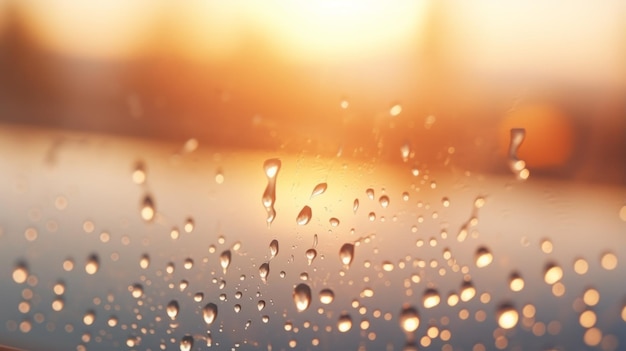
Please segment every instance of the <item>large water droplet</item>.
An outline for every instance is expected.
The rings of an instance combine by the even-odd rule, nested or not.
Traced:
[[[323,194],[327,189],[327,183],[320,183],[315,186],[310,197],[311,198]]]
[[[305,256],[306,256],[308,265],[311,265],[313,261],[316,257],[317,256],[317,252],[315,249],[311,248],[306,251]]]
[[[152,221],[156,212],[154,203],[151,196],[150,195],[146,195],[142,201],[140,214],[141,212],[141,217],[144,221],[148,222]]]
[[[232,255],[230,250],[226,250],[221,253],[221,254],[219,258],[220,265],[222,268],[224,274],[225,274],[231,262],[231,259]]]
[[[206,324],[210,325],[214,322],[217,316],[218,312],[218,306],[213,303],[208,303],[203,309],[203,318]]]
[[[402,309],[400,314],[399,321],[401,327],[405,332],[410,333],[414,332],[419,327],[420,321],[419,316],[417,310],[413,307],[406,307]]]
[[[194,340],[192,336],[190,335],[186,335],[181,339],[180,344],[180,351],[191,351],[191,350],[193,347]]]
[[[269,246],[270,252],[270,259],[274,258],[278,253],[279,251],[279,242],[275,239],[271,241]]]
[[[304,225],[308,224],[311,219],[312,215],[312,211],[310,207],[308,206],[304,206],[298,215],[296,219],[297,224],[300,225]]]
[[[502,304],[498,309],[496,314],[496,318],[499,326],[504,329],[510,329],[516,326],[519,319],[519,315],[516,309],[512,305],[508,304]]]
[[[493,258],[493,256],[489,250],[485,247],[479,247],[476,252],[475,255],[475,263],[478,268],[482,268],[487,266],[492,262]]]
[[[275,218],[276,213],[274,207],[276,199],[276,183],[277,175],[281,167],[281,161],[278,159],[269,159],[265,161],[263,166],[268,182],[262,197],[262,203],[266,210],[267,214],[266,221],[269,227]]]
[[[262,264],[261,265],[259,268],[259,276],[264,283],[267,283],[267,278],[269,274],[270,270],[269,262],[268,264],[267,262]]]
[[[349,267],[351,264],[353,260],[354,256],[354,244],[350,243],[345,243],[340,249],[339,256],[340,260],[344,266]]]
[[[384,195],[380,197],[379,200],[380,205],[384,208],[387,208],[389,205],[389,201],[390,203],[389,197],[386,195]]]
[[[348,332],[352,327],[352,320],[350,315],[345,313],[341,314],[338,320],[337,328],[339,332],[343,332],[341,333]]]
[[[96,274],[99,268],[99,261],[98,257],[94,254],[93,254],[89,256],[85,265],[85,270],[87,274],[91,275]]]
[[[309,306],[311,301],[311,289],[307,284],[301,283],[295,287],[293,294],[293,299],[295,304],[298,311],[299,312],[305,311]]]
[[[334,299],[334,292],[330,289],[326,288],[326,289],[321,290],[319,294],[319,299],[322,304],[331,304]]]
[[[175,320],[179,312],[179,305],[177,301],[175,300],[171,300],[166,307],[166,312],[168,316],[171,320]]]

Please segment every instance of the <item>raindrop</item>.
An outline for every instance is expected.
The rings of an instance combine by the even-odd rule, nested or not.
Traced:
[[[53,287],[53,291],[56,295],[60,295],[64,294],[65,290],[65,283],[61,281],[62,282],[57,282]]]
[[[386,195],[384,195],[380,197],[379,200],[380,205],[384,208],[387,208],[389,205],[389,201],[390,201],[388,196]]]
[[[414,332],[419,327],[420,321],[417,310],[413,307],[406,307],[402,309],[400,314],[399,321],[401,327],[405,332],[410,333]]]
[[[304,206],[298,215],[296,219],[297,224],[300,225],[304,225],[308,224],[311,219],[312,215],[312,211],[310,207],[308,206]]]
[[[25,283],[27,279],[29,274],[26,265],[22,263],[19,263],[14,269],[12,276],[12,277],[15,282],[16,283],[20,284]]]
[[[306,251],[305,256],[306,256],[308,265],[311,265],[313,261],[316,257],[317,256],[317,252],[315,249],[311,248]]]
[[[349,331],[352,327],[352,320],[349,314],[343,313],[345,314],[340,315],[337,326],[338,331],[344,333]]]
[[[150,259],[148,255],[146,254],[144,254],[140,259],[140,260],[139,264],[142,269],[146,269],[148,268],[150,263]]]
[[[618,263],[618,261],[617,257],[614,253],[610,252],[605,252],[601,257],[601,266],[606,270],[612,270],[616,268]]]
[[[193,218],[189,217],[190,218],[187,218],[183,228],[186,233],[190,233],[194,230],[195,224]]]
[[[422,299],[424,308],[430,308],[434,307],[438,305],[440,301],[440,297],[438,291],[432,288],[428,288],[424,293]]]
[[[244,327],[244,330],[247,330],[250,326],[252,322],[251,320],[247,320]]]
[[[410,145],[407,143],[406,143],[401,146],[400,151],[403,162],[408,162],[408,161],[410,154]]]
[[[367,197],[371,200],[374,200],[374,195],[375,197],[374,190],[375,189],[369,188],[367,190],[366,188],[366,193]]]
[[[336,227],[340,224],[340,220],[334,217],[333,217],[329,219],[329,222],[332,227]]]
[[[215,320],[217,316],[218,312],[217,304],[216,306],[214,303],[208,303],[203,309],[203,318],[206,324],[211,325]]]
[[[179,312],[179,305],[177,301],[175,300],[171,300],[168,304],[166,308],[166,312],[168,316],[171,320],[175,320]]]
[[[316,234],[315,233],[313,239],[313,243],[312,247],[315,248],[317,247],[318,243],[318,235]]]
[[[98,257],[94,254],[93,254],[89,256],[85,265],[85,270],[87,274],[92,275],[96,273],[98,271],[99,267],[99,261]]]
[[[193,298],[195,302],[201,302],[203,300],[204,296],[205,295],[201,292],[197,292],[198,293],[194,294],[194,297]]]
[[[320,183],[315,186],[310,197],[311,198],[315,197],[324,193],[327,189],[327,183]]]
[[[274,204],[276,200],[276,183],[277,175],[281,167],[281,161],[278,159],[269,159],[264,162],[263,168],[268,181],[267,185],[262,197],[262,203],[266,210],[267,214],[266,221],[269,227],[275,218],[275,213]]]
[[[241,305],[239,304],[235,304],[233,307],[233,308],[235,312],[235,313],[239,313],[241,310]]]
[[[132,173],[132,179],[134,183],[140,185],[145,183],[146,179],[146,171],[144,163],[140,161],[138,161],[135,165],[135,167]]]
[[[561,267],[553,263],[549,263],[546,267],[545,269],[544,276],[544,280],[547,284],[551,285],[556,283],[562,279],[563,275],[563,271]]]
[[[57,312],[60,311],[64,308],[64,300],[62,297],[58,297],[54,299],[51,305],[52,309]]]
[[[509,287],[512,291],[517,292],[521,291],[524,287],[525,283],[523,279],[518,273],[515,272],[511,274],[509,281]]]
[[[183,267],[188,270],[192,268],[194,263],[192,259],[191,258],[186,258],[183,264]]]
[[[259,276],[264,283],[267,283],[267,278],[269,274],[270,270],[269,262],[268,264],[267,262],[262,264],[261,265],[259,268]]]
[[[311,290],[309,286],[303,283],[299,283],[295,288],[293,292],[293,299],[295,304],[298,311],[299,312],[305,311],[309,306],[311,301]]]
[[[359,207],[359,202],[358,198],[353,201],[353,212],[355,215]]]
[[[270,259],[274,258],[278,253],[279,251],[279,244],[277,240],[275,239],[273,240],[272,240],[269,246],[270,250]]]
[[[143,200],[142,204],[141,205],[141,217],[144,221],[148,222],[152,221],[156,212],[155,210],[155,206],[151,196],[150,195],[146,195]]]
[[[518,159],[517,152],[520,146],[523,142],[525,138],[526,132],[525,128],[514,128],[510,130],[510,137],[509,152],[508,156],[509,160],[509,167],[513,173],[517,175],[518,179],[524,180],[528,178],[529,174],[525,161]]]
[[[351,264],[353,260],[354,256],[354,244],[350,243],[345,243],[345,245],[344,243],[340,249],[339,256],[339,257],[341,261],[344,266],[349,267]]]
[[[95,312],[91,310],[89,311],[87,311],[85,315],[83,317],[83,323],[88,326],[92,325],[94,323],[95,319]]]
[[[462,283],[460,294],[460,298],[462,301],[467,302],[471,300],[476,294],[476,290],[472,283],[470,281],[466,281]]]
[[[266,304],[264,300],[259,300],[257,303],[257,307],[258,311],[262,311],[265,307]]]
[[[179,283],[179,291],[183,292],[184,291],[185,291],[189,284],[187,280],[181,280]]]
[[[491,263],[493,259],[493,255],[491,253],[487,248],[483,247],[479,247],[476,252],[475,255],[475,263],[478,268],[482,268],[487,266]]]
[[[330,289],[326,288],[326,289],[321,290],[319,294],[319,299],[322,304],[329,304],[333,302],[334,298],[334,292]]]
[[[113,327],[117,326],[118,322],[118,318],[114,316],[112,316],[107,320],[107,324],[109,327]]]
[[[140,298],[143,294],[143,288],[141,284],[134,284],[134,285],[130,287],[130,289],[132,297],[136,298],[136,299]]]
[[[186,335],[181,339],[180,344],[180,351],[191,351],[191,350],[193,347],[194,340],[192,336],[190,335]]]
[[[447,208],[448,207],[450,206],[450,201],[447,197],[443,197],[442,200],[442,205]]]
[[[498,309],[496,314],[496,318],[499,326],[504,329],[510,329],[516,326],[519,318],[519,315],[516,309],[512,305],[508,304],[502,304]]]
[[[222,252],[219,258],[220,264],[223,270],[224,275],[225,274],[231,262],[231,252],[230,250],[226,250]]]

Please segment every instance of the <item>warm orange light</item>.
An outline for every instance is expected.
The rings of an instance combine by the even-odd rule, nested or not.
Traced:
[[[558,108],[549,104],[532,104],[518,107],[502,118],[500,129],[500,142],[502,154],[507,154],[511,128],[526,128],[526,136],[518,151],[518,158],[525,161],[526,165],[531,169],[536,168],[547,168],[563,166],[567,163],[572,154],[574,142],[574,135],[571,123],[566,114]]]

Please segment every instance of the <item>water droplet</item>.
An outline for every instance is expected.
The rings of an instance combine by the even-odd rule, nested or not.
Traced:
[[[400,314],[399,321],[401,327],[406,333],[411,333],[418,329],[420,322],[419,316],[417,310],[413,307],[406,307],[402,309]]]
[[[257,303],[257,307],[258,311],[262,311],[265,307],[266,304],[264,300],[259,300]]]
[[[499,326],[504,329],[511,329],[517,325],[519,319],[519,315],[516,309],[512,305],[508,304],[502,304],[498,309],[496,314],[496,318]]]
[[[217,316],[218,312],[218,306],[213,303],[208,303],[203,309],[203,318],[206,324],[208,325],[212,324],[215,320]]]
[[[269,274],[270,270],[269,262],[268,264],[267,262],[262,264],[261,265],[259,268],[259,276],[264,283],[267,283],[267,278]]]
[[[222,268],[224,274],[225,274],[231,262],[231,252],[230,250],[226,250],[222,252],[219,258],[220,265]]]
[[[521,291],[524,287],[525,282],[524,281],[522,277],[516,272],[515,272],[511,274],[509,281],[509,287],[512,291],[517,292]]]
[[[28,275],[28,270],[25,264],[21,263],[19,263],[14,269],[12,276],[12,277],[15,282],[16,283],[21,284],[27,281]]]
[[[393,271],[394,267],[394,264],[392,262],[388,261],[384,261],[382,264],[382,269],[385,271],[389,272]]]
[[[130,287],[130,289],[132,297],[136,298],[136,299],[140,298],[143,294],[143,286],[140,284],[135,284]]]
[[[330,289],[326,288],[326,289],[321,290],[319,294],[319,299],[322,304],[331,304],[334,299],[334,292]]]
[[[430,308],[434,307],[438,305],[440,301],[440,297],[438,291],[432,288],[428,288],[424,293],[422,299],[424,308]]]
[[[349,314],[344,313],[340,315],[337,326],[338,331],[344,333],[349,331],[352,327],[352,320]]]
[[[153,220],[156,211],[155,210],[155,206],[151,196],[150,195],[146,195],[143,200],[141,207],[141,217],[144,221],[149,222]]]
[[[479,247],[476,252],[475,255],[475,263],[478,268],[482,268],[487,266],[491,263],[493,259],[493,255],[491,253],[487,248],[483,247]]]
[[[241,305],[239,304],[235,304],[233,307],[233,308],[235,312],[235,313],[239,313],[241,310]]]
[[[95,319],[96,316],[94,311],[90,310],[91,311],[87,311],[83,317],[83,323],[88,326],[92,325],[94,323]]]
[[[186,258],[183,264],[183,267],[188,270],[192,268],[194,263],[192,259],[190,258]]]
[[[204,296],[205,295],[201,292],[196,292],[198,293],[194,294],[193,300],[196,302],[201,302],[203,300]]]
[[[191,350],[193,347],[194,340],[192,336],[190,335],[186,335],[181,339],[180,344],[180,351],[191,351]]]
[[[563,271],[561,267],[555,264],[551,263],[550,263],[546,266],[544,274],[544,280],[547,284],[552,285],[560,281],[563,276]]]
[[[476,290],[471,281],[466,281],[461,284],[460,298],[462,301],[467,302],[471,300],[476,294]]]
[[[510,130],[510,137],[509,152],[508,156],[509,160],[509,167],[514,174],[520,179],[524,180],[528,178],[529,174],[525,161],[519,159],[517,155],[517,151],[524,140],[525,139],[526,131],[524,128],[514,128]]]
[[[132,179],[134,183],[140,185],[145,183],[146,179],[146,171],[144,163],[140,161],[137,161],[135,165],[134,169],[132,173]]]
[[[193,218],[189,217],[190,218],[187,218],[183,228],[186,233],[190,233],[194,230],[195,224]]]
[[[327,189],[327,183],[320,183],[315,186],[310,197],[311,198],[315,197],[324,193]]]
[[[341,246],[339,254],[340,260],[344,266],[349,267],[351,264],[353,260],[354,256],[354,244],[348,243],[346,243]]]
[[[305,311],[309,306],[311,301],[311,289],[307,284],[301,283],[295,287],[293,294],[293,299],[295,304],[298,311],[299,312]]]
[[[59,296],[60,297],[55,298],[52,303],[51,306],[54,311],[61,311],[64,307],[64,300],[63,298]]]
[[[618,258],[617,257],[614,253],[610,252],[606,252],[601,256],[601,260],[600,262],[602,267],[606,270],[614,270],[617,266],[618,262]]]
[[[367,190],[366,188],[366,193],[367,197],[371,200],[374,200],[375,195],[374,190],[375,189],[369,188]]]
[[[337,218],[333,217],[329,219],[329,222],[332,227],[336,227],[340,224],[340,220]]]
[[[353,205],[353,212],[355,215],[359,207],[359,202],[358,198],[354,200]]]
[[[379,202],[381,206],[381,207],[386,208],[389,206],[389,201],[390,203],[389,197],[386,195],[384,195],[379,198]]]
[[[179,312],[179,305],[177,301],[175,300],[171,300],[166,307],[166,312],[168,316],[171,320],[175,320]]]
[[[408,161],[410,154],[410,145],[407,143],[406,143],[401,146],[400,151],[403,162],[408,162]]]
[[[118,318],[115,316],[110,316],[108,320],[107,319],[107,324],[109,327],[113,327],[117,326],[118,322]]]
[[[311,265],[313,261],[316,257],[317,256],[317,252],[315,249],[311,248],[306,251],[305,256],[306,256],[308,265]]]
[[[402,111],[402,106],[399,104],[395,104],[390,108],[389,113],[392,117],[395,117],[399,115]]]
[[[300,225],[304,225],[308,224],[311,219],[312,215],[312,211],[310,207],[308,206],[304,206],[298,215],[296,219],[297,224]]]
[[[96,274],[99,268],[99,261],[98,257],[94,254],[89,256],[86,263],[85,268],[86,273],[90,275]]]
[[[267,214],[266,221],[269,227],[275,218],[275,213],[274,204],[276,200],[276,183],[277,175],[281,167],[281,161],[278,159],[269,159],[264,162],[263,167],[268,181],[267,185],[262,197],[262,203],[266,210]]]
[[[150,263],[150,259],[148,255],[146,254],[144,254],[140,259],[140,260],[139,264],[142,269],[146,269],[148,268]]]
[[[186,290],[189,284],[188,281],[184,279],[179,282],[179,291],[183,292],[184,291]]]
[[[272,259],[278,254],[279,250],[279,244],[277,240],[275,239],[271,241],[269,246],[270,252],[270,260]]]
[[[450,206],[450,201],[447,197],[443,197],[442,199],[442,203],[443,207],[445,207],[446,208]]]

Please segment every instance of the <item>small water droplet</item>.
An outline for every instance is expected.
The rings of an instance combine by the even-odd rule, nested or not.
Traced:
[[[156,212],[155,210],[155,206],[151,196],[150,195],[146,195],[143,200],[142,204],[141,205],[141,217],[144,221],[148,222],[152,221]]]
[[[614,270],[617,266],[618,262],[618,258],[617,257],[614,253],[610,252],[605,252],[601,257],[601,258],[600,262],[602,267],[606,270]]]
[[[354,200],[353,205],[353,212],[355,215],[359,207],[359,202],[358,198]]]
[[[177,301],[175,300],[171,300],[166,307],[166,312],[168,316],[171,320],[175,320],[179,312],[179,305]]]
[[[389,201],[390,203],[389,197],[386,195],[384,195],[379,198],[379,202],[381,206],[381,207],[386,208],[389,206]]]
[[[270,259],[272,259],[278,254],[279,250],[279,242],[275,239],[271,241],[269,246],[270,250]]]
[[[196,292],[198,293],[194,294],[193,300],[196,302],[201,302],[203,300],[204,296],[205,295],[201,292]]]
[[[241,310],[241,305],[239,304],[235,304],[233,307],[235,313],[239,313]]]
[[[337,218],[333,217],[329,219],[329,222],[332,227],[336,227],[339,226],[340,222],[341,221]]]
[[[461,302],[462,301],[467,302],[471,300],[476,294],[476,289],[473,285],[471,281],[464,281],[461,286],[460,295]]]
[[[442,200],[442,205],[447,208],[448,207],[450,206],[450,201],[447,197],[443,197]]]
[[[327,189],[327,183],[320,183],[315,186],[310,197],[311,198],[315,197],[324,193]]]
[[[399,104],[395,104],[390,108],[389,113],[392,117],[395,117],[399,115],[402,111],[402,106]]]
[[[184,291],[186,290],[189,285],[188,281],[183,279],[179,283],[179,291],[183,292]]]
[[[346,243],[341,246],[339,254],[340,260],[344,266],[349,267],[351,264],[354,258],[354,244],[350,243]]]
[[[259,276],[264,283],[267,283],[267,278],[269,274],[270,270],[269,262],[268,264],[267,262],[262,264],[261,265],[259,268]]]
[[[544,273],[544,280],[547,284],[552,285],[560,281],[563,276],[563,271],[561,267],[553,263],[549,263],[548,265],[547,263]]]
[[[400,151],[403,162],[408,162],[410,154],[410,146],[407,142],[401,146]]]
[[[476,252],[475,255],[475,264],[478,268],[482,268],[488,266],[493,260],[493,256],[489,250],[485,247],[479,247]]]
[[[299,312],[305,311],[309,306],[311,301],[311,289],[307,284],[301,283],[295,287],[293,294],[293,299],[295,304],[298,311]]]
[[[20,284],[25,283],[27,279],[29,274],[26,266],[24,263],[20,263],[16,265],[12,274],[12,277],[15,282],[16,283]]]
[[[401,327],[406,333],[411,333],[418,329],[420,322],[419,316],[417,310],[413,307],[406,307],[402,309],[400,314],[399,321]]]
[[[184,260],[183,267],[188,270],[192,268],[194,263],[193,260],[194,259],[188,258]]]
[[[345,313],[340,315],[337,326],[338,331],[344,333],[349,331],[352,327],[352,320],[350,315]]]
[[[384,261],[382,264],[382,269],[385,271],[389,272],[393,271],[394,267],[394,264],[389,261]]]
[[[87,311],[83,317],[83,323],[88,326],[92,325],[94,323],[96,316],[94,311],[90,310],[91,311]]]
[[[513,272],[515,273],[512,273],[509,279],[509,287],[512,291],[517,292],[521,291],[524,287],[525,283],[522,277],[517,272]]]
[[[219,259],[220,265],[222,268],[224,274],[225,274],[231,262],[231,259],[232,255],[230,250],[224,250],[220,255]]]
[[[143,294],[143,286],[140,284],[133,284],[130,289],[132,297],[137,299],[141,297]]]
[[[190,218],[187,218],[183,228],[186,233],[190,233],[194,230],[195,224],[193,218],[189,217]]]
[[[424,293],[422,298],[423,306],[426,308],[432,308],[438,305],[440,301],[440,296],[437,290],[436,290],[432,288],[428,288]]]
[[[180,344],[180,351],[191,351],[192,347],[193,349],[194,340],[192,336],[190,335],[186,335],[181,339]]]
[[[519,315],[516,309],[512,305],[508,304],[502,304],[498,309],[496,314],[496,318],[499,326],[504,329],[510,329],[516,326],[519,319]]]
[[[140,185],[145,183],[146,179],[146,171],[144,163],[142,161],[138,161],[135,165],[134,169],[132,173],[132,179],[134,183]]]
[[[510,130],[510,137],[509,152],[508,156],[509,160],[509,167],[514,174],[516,174],[517,178],[523,180],[527,179],[529,175],[529,171],[526,167],[525,161],[518,159],[517,152],[520,146],[523,142],[525,138],[526,132],[525,128],[514,128]]]
[[[313,261],[316,257],[317,256],[317,252],[315,249],[311,248],[306,251],[305,256],[306,256],[308,265],[311,265]]]
[[[92,275],[96,273],[99,269],[99,261],[98,257],[94,254],[93,254],[89,256],[85,265],[85,270],[87,274]]]
[[[218,312],[218,306],[213,303],[208,303],[203,309],[203,318],[205,322],[207,325],[211,325],[215,320],[217,316]]]
[[[51,306],[54,311],[61,311],[64,307],[64,299],[60,296],[56,298],[55,298],[52,303]]]
[[[304,225],[308,224],[311,219],[312,215],[312,211],[310,207],[308,206],[304,206],[298,215],[296,219],[297,224],[300,225]]]
[[[321,290],[319,294],[319,299],[322,304],[329,304],[333,302],[334,298],[334,292],[330,289],[326,288],[326,289]]]
[[[140,259],[140,260],[139,264],[142,269],[146,269],[149,267],[150,263],[150,259],[148,255],[146,254],[144,254]]]
[[[367,197],[371,200],[374,200],[375,194],[374,189],[372,188],[368,188],[367,190],[366,188],[366,193]]]
[[[258,311],[262,311],[265,307],[266,304],[264,300],[259,300],[257,303],[257,307]]]

